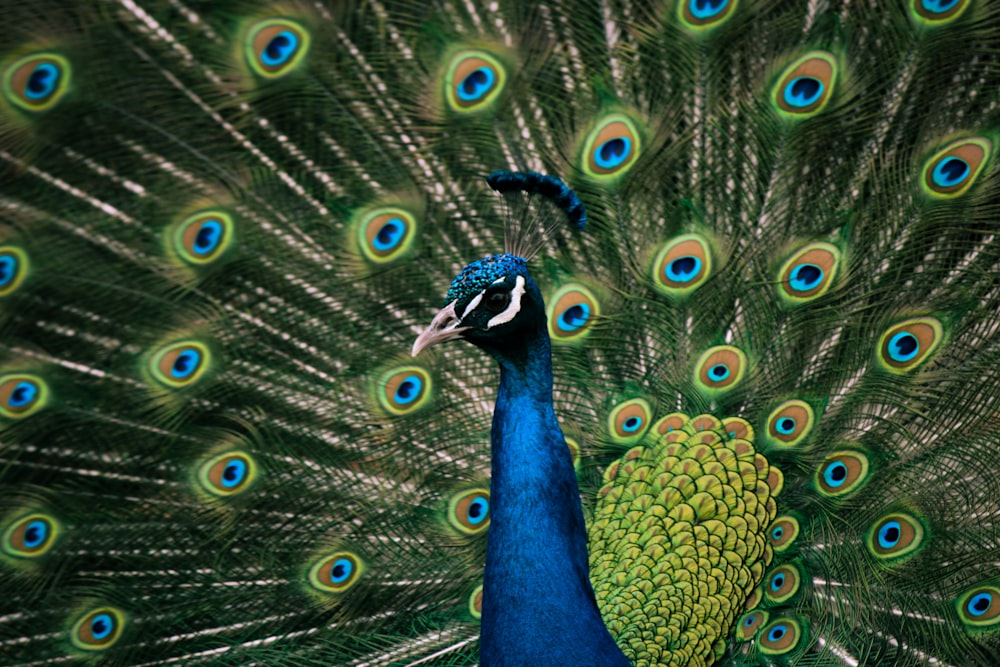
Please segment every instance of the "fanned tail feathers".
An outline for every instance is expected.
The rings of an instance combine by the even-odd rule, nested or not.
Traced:
[[[411,359],[407,352],[462,266],[511,242],[535,251],[531,269],[544,293],[553,347],[556,412],[573,450],[591,535],[592,576],[606,619],[634,664],[988,665],[1000,651],[1000,468],[993,463],[1000,434],[1000,181],[997,177],[1000,11],[984,1],[740,2],[163,2],[7,3],[0,52],[0,650],[4,664],[39,665],[78,659],[110,664],[461,665],[477,663],[481,580],[489,521],[489,426],[498,375],[472,346],[456,345]],[[496,170],[558,175],[586,207],[586,230],[561,222],[574,205],[566,194],[492,193],[484,178]],[[686,526],[664,536],[642,521],[650,510]],[[670,602],[675,589],[704,591],[702,602],[681,610]],[[655,613],[636,612],[623,590],[648,592]],[[737,552],[704,574],[688,563]],[[736,577],[742,592],[710,604]],[[697,491],[713,496],[712,508],[689,503]],[[716,633],[684,634],[691,621]],[[704,526],[732,511],[725,529]]]

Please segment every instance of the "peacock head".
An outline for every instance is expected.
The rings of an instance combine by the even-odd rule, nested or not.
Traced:
[[[518,256],[505,253],[488,256],[467,265],[452,282],[445,300],[446,304],[435,316],[426,330],[421,333],[413,344],[412,352],[414,356],[427,347],[446,341],[463,338],[492,353],[500,353],[513,347],[522,346],[535,338],[539,331],[544,332],[546,320],[543,301],[540,291],[528,273],[526,260]]]

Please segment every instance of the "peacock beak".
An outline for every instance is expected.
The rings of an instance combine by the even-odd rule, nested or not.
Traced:
[[[461,321],[455,311],[456,301],[453,301],[437,313],[429,325],[416,339],[412,348],[412,356],[416,356],[424,349],[436,344],[459,338],[463,332],[471,327],[460,327]]]

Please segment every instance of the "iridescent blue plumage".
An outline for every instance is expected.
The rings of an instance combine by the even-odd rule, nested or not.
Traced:
[[[603,624],[589,579],[587,537],[573,462],[553,406],[551,349],[542,297],[522,258],[507,254],[489,256],[465,266],[449,288],[446,307],[462,314],[452,328],[493,356],[500,367],[500,378],[491,431],[490,526],[483,583],[482,623],[480,661],[482,665],[562,665],[625,666],[629,664]],[[512,317],[496,325],[494,318],[513,311]],[[492,308],[488,292],[502,296]]]
[[[456,302],[463,308],[478,294],[488,286],[493,283],[508,276],[521,275],[526,275],[527,263],[524,259],[515,255],[504,253],[490,255],[470,263],[454,278],[445,298],[445,305],[452,302]]]

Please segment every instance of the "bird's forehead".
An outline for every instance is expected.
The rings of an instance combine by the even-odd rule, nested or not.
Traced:
[[[457,301],[461,303],[475,296],[491,284],[506,276],[524,272],[526,268],[526,262],[523,258],[505,253],[488,256],[466,265],[453,281],[448,291],[445,301],[445,305]]]

